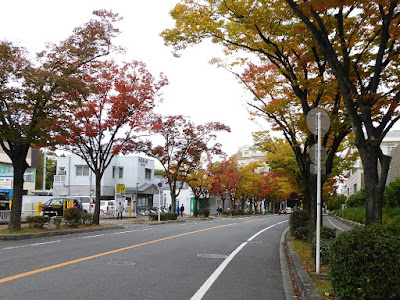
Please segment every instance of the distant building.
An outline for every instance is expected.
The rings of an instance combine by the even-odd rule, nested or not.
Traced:
[[[400,130],[394,130],[389,132],[383,140],[381,144],[381,148],[384,154],[392,156],[392,160],[390,166],[388,177],[387,184],[395,180],[396,177],[400,177],[400,147],[398,147],[400,144]],[[365,183],[363,166],[360,158],[358,158],[354,164],[352,169],[344,172],[343,174],[346,179],[343,186],[341,193],[347,196],[351,196],[361,189],[365,187]],[[347,149],[347,155],[357,150],[355,149]]]
[[[143,207],[153,207],[153,196],[159,193],[157,187],[154,183],[154,161],[150,159],[139,156],[115,156],[112,160],[109,166],[105,171],[101,183],[101,192],[100,190],[101,199],[114,199],[116,184],[124,184],[126,197],[128,201],[135,200],[138,208]],[[83,159],[76,155],[68,155],[67,157],[57,157],[57,172],[54,177],[53,192],[54,196],[65,195],[63,196],[95,195],[95,176]]]
[[[12,163],[8,156],[0,146],[0,191],[4,192],[8,192],[10,198],[14,197],[13,196],[14,177],[14,171]],[[38,149],[30,148],[26,160],[29,166],[24,174],[24,187],[23,194],[25,195],[32,194],[35,189],[36,168],[38,164]]]
[[[236,154],[236,159],[238,163],[239,166],[244,166],[254,162],[259,162],[263,163],[264,167],[257,168],[257,172],[261,173],[262,172],[269,172],[269,167],[267,163],[266,162],[266,156],[264,152],[260,151],[258,147],[256,146],[244,146],[239,148],[238,152]]]

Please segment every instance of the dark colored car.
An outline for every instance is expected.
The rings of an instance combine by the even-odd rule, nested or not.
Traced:
[[[10,209],[9,205],[10,201],[8,194],[8,192],[0,192],[0,210],[8,210]]]
[[[80,209],[82,212],[82,204],[80,200],[75,198],[65,197],[56,197],[58,198],[53,198],[44,203],[42,207],[42,215],[45,216],[63,216],[64,206],[66,207],[67,203],[67,201],[71,201],[72,199],[72,207],[76,207]]]

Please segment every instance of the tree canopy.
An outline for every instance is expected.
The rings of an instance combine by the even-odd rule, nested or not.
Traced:
[[[1,97],[0,126],[0,145],[12,161],[14,169],[14,193],[9,225],[9,229],[18,231],[21,227],[21,214],[23,183],[23,174],[27,167],[26,157],[30,146],[48,145],[53,141],[52,128],[61,117],[66,107],[80,95],[85,93],[86,87],[83,83],[87,69],[94,67],[95,62],[117,48],[112,43],[112,39],[120,32],[113,24],[121,19],[118,15],[106,10],[93,11],[96,19],[91,20],[82,26],[76,28],[71,36],[57,44],[49,44],[47,49],[37,54],[35,58],[30,58],[26,50],[7,41],[0,41],[0,93]],[[69,101],[65,101],[65,93],[70,95]]]

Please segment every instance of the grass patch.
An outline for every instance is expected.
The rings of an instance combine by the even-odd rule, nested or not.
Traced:
[[[330,281],[329,279],[320,279],[315,277],[314,273],[316,268],[315,261],[315,257],[312,257],[312,245],[304,241],[298,240],[292,238],[291,241],[293,249],[296,251],[305,269],[311,278],[318,292],[323,299],[329,300],[338,299],[335,295]],[[321,264],[320,267],[320,273],[328,274],[329,270],[328,266]]]

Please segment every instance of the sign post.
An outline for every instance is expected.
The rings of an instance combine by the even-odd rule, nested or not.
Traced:
[[[163,183],[161,182],[160,181],[157,185],[159,191],[159,195],[158,210],[158,222],[160,222],[160,215],[162,194]]]
[[[316,273],[319,274],[320,272],[320,238],[321,216],[321,172],[322,174],[321,162],[323,155],[327,152],[323,153],[321,143],[321,135],[326,133],[329,129],[330,125],[330,120],[329,116],[326,111],[320,108],[313,108],[307,115],[307,119],[306,119],[308,127],[312,133],[317,135],[317,158],[316,156],[317,164],[317,203],[316,207],[317,211],[316,238]],[[313,152],[314,150],[310,151]]]
[[[125,202],[126,198],[125,189],[125,185],[123,184],[116,184],[115,191],[115,195],[116,205],[117,205],[116,209],[118,209],[118,206],[120,201],[123,206],[125,212]]]

